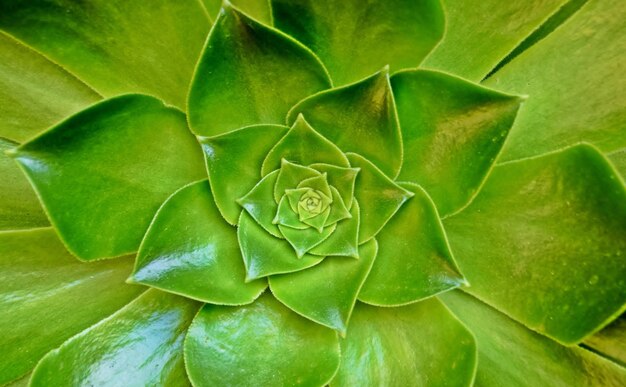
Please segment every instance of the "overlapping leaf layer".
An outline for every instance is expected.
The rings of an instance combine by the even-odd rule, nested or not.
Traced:
[[[369,1],[294,0],[172,1],[91,1],[0,1],[0,177],[0,348],[0,384],[41,386],[90,385],[317,385],[458,386],[543,385],[620,386],[626,384],[623,317],[595,335],[626,310],[626,198],[623,123],[623,78],[613,76],[624,57],[624,6],[617,1],[555,0],[505,4],[499,1],[415,0]]]

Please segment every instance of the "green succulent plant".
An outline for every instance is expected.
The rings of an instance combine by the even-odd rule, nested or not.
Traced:
[[[624,61],[626,6],[617,0],[536,0],[517,2],[485,0],[400,0],[374,1],[288,0],[186,1],[60,0],[0,0],[0,349],[0,384],[11,386],[275,385],[390,386],[623,386],[626,382],[626,130]]]

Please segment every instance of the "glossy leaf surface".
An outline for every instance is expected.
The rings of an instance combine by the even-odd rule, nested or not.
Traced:
[[[428,191],[442,216],[448,215],[468,203],[478,190],[496,160],[512,125],[522,100],[518,97],[500,93],[440,72],[417,70],[410,70],[395,74],[391,80],[397,103],[405,151],[402,170],[397,180],[417,182]]]
[[[348,257],[339,257],[329,258],[314,267],[295,273],[270,277],[269,282],[271,291],[277,299],[297,313],[318,323],[336,330],[345,335],[352,312],[359,292],[376,258],[378,247],[377,242],[373,239],[359,247],[359,260]]]
[[[407,306],[395,308],[379,308],[359,303],[355,307],[350,328],[346,338],[341,341],[342,361],[339,372],[330,385],[337,386],[376,385],[397,386],[409,384],[424,386],[471,386],[476,368],[476,348],[472,334],[435,298]]]
[[[0,230],[14,230],[38,227],[44,227],[49,225],[48,220],[41,206],[37,197],[28,181],[13,159],[3,153],[20,145],[0,137],[0,176],[3,176],[0,180]]]
[[[68,2],[64,0],[39,0],[35,1],[13,1],[0,3],[0,28],[10,33],[61,65],[107,97],[130,92],[140,92],[156,96],[171,104],[183,109],[188,85],[209,27],[209,22],[198,1],[173,2],[166,0],[156,0],[149,3],[120,0],[94,0],[87,2]]]
[[[123,255],[136,251],[153,215],[166,198],[177,189],[188,183],[205,177],[201,151],[187,127],[184,114],[177,110],[165,106],[155,98],[141,95],[126,95],[104,101],[72,117],[17,149],[13,156],[25,171],[40,196],[53,224],[71,251],[84,260]]]
[[[355,197],[359,203],[361,210],[361,223],[359,233],[359,242],[361,243],[375,236],[406,201],[413,196],[413,193],[401,187],[394,182],[368,160],[357,154],[349,153],[348,157],[352,166],[357,167],[361,169],[356,181],[355,192]]]
[[[363,78],[389,64],[392,71],[404,68],[416,67],[441,38],[444,31],[444,17],[441,5],[437,0],[390,0],[364,3],[358,0],[347,0],[339,2],[328,0],[308,0],[295,2],[287,0],[272,0],[272,7],[275,25],[305,44],[318,54],[327,67],[335,83],[341,85]]]
[[[31,386],[92,385],[161,385],[183,386],[187,385],[183,360],[183,341],[188,327],[201,304],[182,297],[153,290],[149,290],[131,303],[111,316],[68,340],[63,345],[47,354],[36,367],[31,380]]]
[[[185,342],[185,359],[190,379],[195,386],[236,385],[282,385],[286,386],[305,385],[324,385],[333,377],[339,364],[339,346],[336,335],[333,331],[304,319],[291,311],[267,293],[259,298],[255,303],[237,308],[222,306],[205,305],[193,322],[188,332]]]
[[[306,96],[330,87],[330,82],[323,66],[311,51],[291,38],[250,18],[228,3],[225,3],[211,31],[196,70],[189,94],[188,103],[190,125],[196,134],[207,136],[217,135],[235,129],[255,124],[282,124],[289,108]]]
[[[251,216],[244,212],[242,212],[237,231],[240,246],[246,269],[246,278],[248,281],[274,274],[287,273],[301,270],[319,263],[324,258],[319,256],[314,256],[306,254],[302,257],[298,258],[294,250],[287,241],[273,237],[266,232],[263,228],[258,225]]]
[[[205,155],[209,179],[216,204],[224,218],[231,224],[236,224],[242,207],[235,201],[250,191],[260,179],[260,170],[263,161],[269,151],[287,131],[286,127],[271,125],[260,125],[245,128],[214,137],[201,137],[199,140]]]
[[[311,127],[304,117],[300,115],[293,124],[290,130],[275,146],[268,154],[263,163],[262,170],[262,174],[264,175],[280,167],[282,159],[302,165],[306,165],[318,163],[324,163],[340,167],[348,168],[350,165],[346,157],[338,147]]]
[[[623,54],[626,49],[626,29],[623,21],[626,17],[626,8],[620,0],[590,1],[558,29],[510,62],[488,80],[487,84],[499,89],[530,95],[528,101],[521,109],[509,139],[503,151],[503,160],[511,160],[540,154],[584,141],[593,143],[606,153],[626,146],[626,132],[622,129],[626,118],[626,101],[623,97],[623,92],[626,88],[626,78],[620,75],[624,59]]]
[[[462,285],[465,281],[455,262],[434,204],[423,189],[414,184],[403,184],[404,188],[416,193],[387,224],[378,235],[379,253],[376,261],[359,295],[359,299],[370,304],[388,306],[407,304],[448,290]]]
[[[480,81],[510,52],[568,0],[527,0],[523,2],[503,2],[499,0],[443,0],[443,4],[446,12],[446,33],[442,40],[424,61],[422,67],[439,69],[475,81]]]
[[[244,282],[246,275],[237,237],[237,231],[223,220],[215,206],[208,181],[204,180],[187,186],[178,191],[169,198],[159,210],[145,236],[138,254],[132,280],[136,282],[179,294],[208,303],[236,305],[252,302],[266,287],[265,281]]]
[[[0,332],[0,346],[3,350],[3,355],[0,359],[0,383],[11,381],[30,371],[45,353],[61,344],[70,337],[123,307],[142,291],[143,287],[127,285],[123,282],[132,270],[132,260],[128,258],[89,263],[82,263],[69,254],[58,239],[52,229],[47,228],[38,230],[0,233]]]
[[[531,328],[564,343],[571,344],[578,342],[624,310],[626,299],[626,267],[623,260],[626,252],[626,190],[604,157],[589,145],[579,145],[549,155],[507,163],[495,168],[476,199],[462,212],[443,221],[462,272],[471,284],[468,292],[496,307]]]
[[[525,327],[472,297],[459,291],[452,291],[439,297],[475,335],[478,352],[478,365],[476,377],[476,385],[488,387],[498,387],[504,385],[515,387],[540,386],[620,386],[626,382],[626,370],[590,352],[578,347],[565,347],[550,339],[529,330]]]
[[[359,82],[343,87],[321,92],[303,100],[290,110],[288,118],[289,123],[293,123],[297,118],[299,114],[303,115],[315,130],[337,145],[342,151],[359,153],[370,160],[388,175],[394,177],[398,174],[402,165],[403,145],[394,99],[389,80],[388,67],[379,72]]]
[[[0,63],[0,114],[3,118],[0,122],[0,136],[17,141],[25,141],[64,118],[99,100],[100,96],[72,75],[40,54],[20,43],[5,33],[0,32],[0,52],[3,59]]]

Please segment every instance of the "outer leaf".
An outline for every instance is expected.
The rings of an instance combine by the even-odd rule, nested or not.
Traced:
[[[311,254],[325,256],[343,256],[359,258],[358,240],[360,223],[360,208],[356,200],[354,201],[350,213],[350,218],[337,222],[335,231],[324,241],[309,251]]]
[[[356,305],[351,326],[346,339],[341,342],[342,361],[338,374],[330,385],[337,386],[375,385],[398,386],[407,384],[423,386],[471,386],[476,368],[476,349],[473,336],[440,302],[434,299],[398,308],[377,308],[360,303]]]
[[[272,292],[277,299],[297,313],[318,323],[329,327],[338,331],[345,336],[350,318],[359,292],[374,262],[378,249],[377,242],[373,239],[359,247],[359,260],[342,257],[327,259],[314,267],[294,273],[270,277],[269,282]]]
[[[361,209],[361,222],[359,234],[359,243],[362,243],[375,236],[406,201],[415,194],[399,186],[385,175],[368,160],[357,154],[349,153],[348,158],[353,167],[357,167],[361,169],[356,182],[355,191],[355,197],[358,201]]]
[[[455,262],[434,204],[423,189],[414,184],[403,184],[404,188],[409,189],[417,194],[389,222],[377,236],[380,248],[377,260],[359,295],[360,300],[374,305],[391,306],[409,303],[458,287],[465,282]]]
[[[0,32],[0,52],[3,58],[0,64],[0,114],[3,118],[0,122],[0,135],[16,141],[24,141],[50,126],[66,116],[74,113],[101,98],[98,94],[73,76],[35,51],[23,45],[5,33]]]
[[[266,294],[253,304],[237,308],[207,305],[202,309],[191,325],[185,343],[185,358],[189,376],[195,386],[236,385],[280,385],[284,386],[307,385],[324,385],[332,378],[339,364],[339,347],[336,335],[333,331],[313,323],[293,313],[273,298],[270,294]]]
[[[498,387],[504,385],[513,387],[542,386],[620,386],[626,382],[626,370],[579,347],[565,347],[545,337],[535,333],[472,297],[459,291],[447,292],[440,297],[475,335],[479,354],[476,385]]]
[[[142,291],[142,287],[126,285],[123,281],[131,271],[132,261],[127,258],[85,264],[78,261],[67,252],[51,228],[38,230],[0,233],[0,290],[0,346],[3,350],[3,355],[0,359],[0,383],[8,382],[28,372],[46,352],[58,346],[71,336],[109,315],[130,301]]]
[[[462,271],[472,285],[467,291],[493,305],[532,329],[568,344],[576,343],[605,324],[624,309],[626,301],[626,266],[623,258],[626,254],[626,190],[606,159],[589,145],[579,145],[549,155],[507,163],[495,168],[476,199],[464,211],[444,221],[451,244]]]
[[[443,39],[424,61],[423,66],[429,68],[434,68],[446,71],[474,81],[480,81],[510,52],[526,37],[545,21],[550,15],[569,0],[528,0],[521,2],[503,2],[499,0],[443,0],[446,13],[446,32]]]
[[[273,197],[275,188],[279,175],[279,171],[274,171],[266,176],[247,194],[243,197],[237,200],[237,201],[251,217],[269,233],[278,238],[283,238],[282,234],[278,228],[273,222],[278,209],[278,206]]]
[[[325,240],[329,238],[329,236],[333,234],[336,228],[336,224],[325,228],[320,232],[313,228],[304,229],[300,230],[280,225],[278,227],[285,238],[293,248],[298,258],[302,258],[306,254],[312,249],[317,246]]]
[[[0,2],[0,28],[30,45],[84,80],[106,97],[129,92],[139,92],[154,95],[180,108],[184,107],[185,96],[193,70],[209,28],[209,22],[198,1],[173,2],[166,0],[154,0],[149,2],[118,0],[91,0],[87,2],[68,2],[64,0],[44,0],[32,1],[21,0]]]
[[[236,201],[250,191],[259,180],[261,164],[269,151],[275,144],[287,131],[287,127],[272,125],[260,125],[245,128],[214,137],[200,137],[199,140],[204,151],[207,168],[214,198],[220,212],[230,224],[236,224],[241,208]]]
[[[301,270],[319,263],[324,257],[305,255],[298,259],[294,250],[287,241],[273,237],[255,222],[253,218],[245,212],[242,212],[237,232],[238,238],[246,269],[246,280],[248,281],[274,274],[287,273]]]
[[[288,122],[293,123],[299,115],[303,114],[316,130],[335,144],[345,152],[356,152],[366,157],[375,164],[389,176],[397,176],[402,165],[403,149],[402,139],[394,99],[389,80],[389,73],[387,68],[358,82],[344,87],[323,91],[303,100],[289,111]]]
[[[390,63],[393,72],[398,69],[417,66],[444,34],[444,15],[440,2],[435,0],[395,0],[368,2],[365,7],[363,2],[358,0],[345,0],[338,3],[331,0],[306,0],[294,2],[287,0],[272,0],[273,13],[276,26],[301,41],[316,52],[328,67],[333,78],[337,84],[345,84],[364,77]]]
[[[234,8],[226,2],[219,15],[209,36],[195,73],[188,100],[190,124],[195,133],[207,136],[215,135],[252,124],[282,124],[289,108],[306,96],[331,86],[330,81],[323,66],[311,51],[291,38],[270,27],[263,25]]]
[[[185,298],[153,290],[150,290],[113,315],[70,339],[60,347],[47,354],[36,367],[31,380],[31,386],[76,385],[159,385],[186,386],[182,349],[186,330],[201,304]]]
[[[626,117],[626,101],[623,97],[623,92],[626,88],[626,77],[621,76],[620,68],[623,64],[626,47],[626,28],[623,21],[626,17],[626,8],[620,0],[589,1],[569,20],[544,39],[514,59],[488,80],[488,84],[503,89],[532,96],[521,109],[503,153],[504,160],[511,160],[540,154],[582,141],[591,142],[607,153],[626,146],[626,132],[623,128]]]
[[[270,0],[230,0],[230,2],[247,14],[261,22],[271,26],[273,22],[271,11]],[[213,20],[217,19],[220,10],[222,6],[223,0],[202,0],[209,14]]]
[[[468,203],[478,190],[494,163],[513,123],[522,99],[518,97],[500,93],[440,72],[417,70],[409,70],[394,75],[391,82],[395,94],[402,127],[403,142],[405,147],[404,160],[399,180],[419,182],[429,193],[443,216],[448,215]]]
[[[259,296],[266,287],[266,281],[244,282],[246,275],[235,229],[223,221],[214,203],[209,184],[206,180],[189,185],[172,195],[159,210],[145,236],[139,251],[132,280],[144,284],[179,294],[208,303],[239,305],[251,302]]]
[[[0,181],[0,230],[13,230],[37,227],[43,227],[49,225],[46,215],[43,211],[38,199],[29,183],[14,161],[7,156],[4,152],[14,148],[19,145],[0,137],[0,175],[2,178]]]
[[[619,364],[623,367],[626,367],[626,315],[622,314],[619,318],[614,321],[609,325],[584,341],[584,345],[592,349],[603,356]]]
[[[308,123],[303,116],[299,115],[290,130],[275,146],[268,154],[263,163],[262,170],[262,174],[265,175],[281,166],[282,158],[290,162],[305,165],[320,163],[325,163],[346,168],[350,167],[348,160],[341,150],[334,144],[314,130]]]
[[[152,217],[160,205],[173,191],[190,182],[204,177],[202,156],[195,140],[187,128],[184,113],[166,106],[152,97],[137,95],[125,95],[105,101],[79,113],[20,147],[13,155],[22,167],[34,186],[55,227],[70,250],[82,259],[89,260],[120,255],[136,251]]]

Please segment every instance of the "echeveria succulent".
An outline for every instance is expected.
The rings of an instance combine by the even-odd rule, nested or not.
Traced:
[[[0,384],[42,386],[245,385],[367,386],[621,386],[626,384],[626,189],[626,117],[624,65],[626,7],[618,0],[537,0],[517,2],[490,0],[345,0],[245,0],[229,1],[0,0],[0,282]]]

